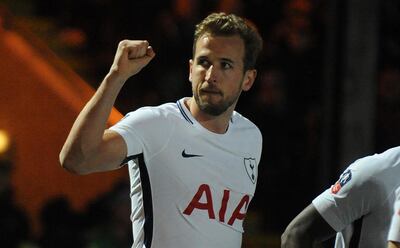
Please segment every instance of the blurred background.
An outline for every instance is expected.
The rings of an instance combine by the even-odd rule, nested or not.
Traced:
[[[188,61],[191,57],[194,25],[211,12],[222,11],[244,16],[256,24],[264,40],[264,49],[259,59],[257,81],[252,90],[242,95],[237,110],[258,125],[263,133],[264,143],[256,194],[248,209],[243,247],[279,247],[280,235],[289,222],[321,192],[335,183],[342,170],[357,158],[383,151],[400,143],[400,0],[204,0],[79,0],[0,0],[0,247],[87,247],[91,248],[130,247],[131,239],[129,184],[126,167],[117,171],[84,176],[74,176],[61,169],[58,162],[58,154],[76,116],[109,70],[118,42],[122,39],[148,39],[158,55],[141,73],[124,86],[109,120],[110,126],[128,112],[144,105],[156,105],[191,95],[188,77]]]

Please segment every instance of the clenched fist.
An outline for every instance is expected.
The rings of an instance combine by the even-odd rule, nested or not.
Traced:
[[[147,41],[135,40],[124,40],[119,43],[112,66],[111,67],[110,72],[117,75],[120,79],[124,82],[130,77],[136,74],[151,61],[152,58],[154,58],[155,54],[152,48]]]

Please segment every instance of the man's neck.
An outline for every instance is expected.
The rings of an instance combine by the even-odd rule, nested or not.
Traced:
[[[186,106],[189,110],[194,118],[205,128],[212,132],[220,134],[224,134],[227,131],[231,117],[233,112],[234,106],[233,106],[229,108],[223,113],[221,115],[215,116],[205,113],[201,110],[200,109],[196,103],[194,98],[192,97],[188,99],[184,101],[184,102]]]

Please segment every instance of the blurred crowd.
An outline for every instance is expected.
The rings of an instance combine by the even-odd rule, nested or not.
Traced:
[[[69,248],[73,247],[80,248],[122,248],[130,247],[132,243],[131,223],[129,218],[130,214],[129,183],[124,181],[118,183],[110,190],[89,203],[83,212],[79,212],[73,209],[66,197],[60,196],[49,200],[42,208],[40,212],[40,231],[34,231],[31,225],[29,216],[15,202],[13,191],[10,181],[10,177],[12,170],[12,165],[9,161],[0,159],[0,241],[1,247],[14,248]]]
[[[259,60],[257,81],[253,89],[243,95],[238,110],[258,125],[263,133],[263,152],[256,195],[248,211],[258,214],[259,228],[266,232],[281,233],[292,217],[316,195],[314,176],[319,162],[321,136],[323,67],[326,12],[324,1],[312,0],[279,0],[275,1],[253,0],[166,0],[162,1],[100,0],[68,1],[36,0],[27,2],[24,11],[35,16],[37,22],[30,22],[31,28],[42,34],[43,39],[88,82],[96,88],[110,68],[118,42],[123,39],[147,39],[153,47],[157,55],[150,65],[126,84],[117,101],[116,107],[124,114],[144,105],[155,105],[168,101],[175,101],[183,96],[191,95],[188,77],[188,62],[191,57],[194,25],[210,12],[222,11],[245,16],[257,25],[264,40],[264,49]],[[14,214],[19,230],[12,230],[13,225],[1,221],[0,233],[13,233],[23,240],[34,240],[33,247],[128,247],[131,241],[129,186],[123,182],[88,206],[84,214],[72,211],[67,199],[61,197],[50,201],[41,212],[42,232],[39,237],[29,238],[29,224],[24,214],[1,200],[1,214],[6,212]],[[381,147],[399,143],[400,132],[392,132],[400,121],[400,112],[393,116],[393,108],[398,108],[400,99],[400,73],[399,69],[400,49],[399,26],[390,28],[394,18],[397,23],[400,15],[389,3],[396,5],[396,1],[387,1],[382,11],[389,12],[382,20],[381,39],[379,77],[377,131],[377,145]],[[2,198],[11,196],[6,189]]]

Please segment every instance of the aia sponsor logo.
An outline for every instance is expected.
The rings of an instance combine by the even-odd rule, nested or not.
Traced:
[[[351,180],[352,176],[351,170],[349,169],[342,174],[337,182],[331,187],[331,191],[333,194],[337,194],[343,186]]]
[[[242,232],[242,223],[245,218],[248,206],[251,200],[250,195],[244,194],[237,194],[239,193],[228,189],[223,189],[223,192],[215,191],[207,184],[201,184],[191,199],[182,206],[182,213],[187,216],[200,214],[211,220],[216,220]]]

